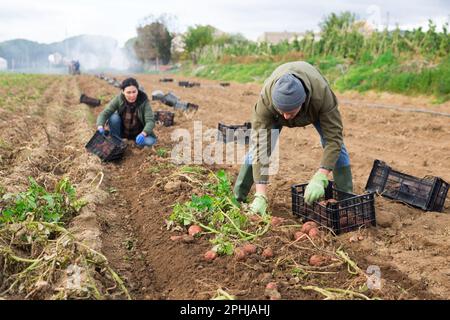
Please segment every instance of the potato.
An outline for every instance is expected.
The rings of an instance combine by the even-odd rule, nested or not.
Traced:
[[[175,241],[179,241],[181,240],[183,236],[181,235],[173,235],[175,236],[171,236],[170,239],[170,240]]]
[[[342,217],[340,219],[340,226],[341,228],[345,228],[348,227],[348,222],[346,218]]]
[[[313,221],[307,221],[309,222],[305,222],[302,227],[301,231],[304,233],[308,234],[310,230],[310,229],[315,228],[319,227],[317,226],[319,225],[315,222]]]
[[[257,249],[257,247],[255,245],[251,244],[245,244],[242,248],[246,254],[252,254],[256,253]]]
[[[269,247],[265,249],[264,249],[262,253],[262,256],[266,258],[272,258],[273,256],[273,250]]]
[[[204,255],[204,259],[209,262],[213,261],[216,257],[217,259],[217,253],[214,251],[211,250],[207,251]]]
[[[281,299],[281,295],[278,291],[274,291],[272,295],[270,295],[269,299],[272,300],[279,300]]]
[[[330,205],[332,205],[339,202],[337,201],[339,200],[333,199],[326,199],[328,200],[323,200],[319,202],[318,203],[322,206],[326,207]]]
[[[318,238],[320,235],[320,230],[319,232],[318,228],[314,227],[309,230],[308,235],[313,239]]]
[[[271,300],[277,300],[281,299],[281,295],[278,290],[278,286],[276,282],[270,282],[266,285],[265,292],[265,296],[269,298]]]
[[[271,221],[271,226],[275,227],[281,225],[284,221],[284,219],[280,217],[278,217],[272,216]]]
[[[191,225],[188,230],[188,234],[191,236],[194,236],[199,233],[202,232],[202,228],[200,226],[196,225]]]
[[[305,233],[301,231],[296,231],[294,235],[294,239],[300,241],[307,239],[307,237],[306,233]]]
[[[262,217],[260,215],[256,214],[252,214],[248,216],[248,217],[251,222],[255,222],[256,223],[262,221]]]
[[[270,282],[266,285],[266,289],[275,290],[279,289],[278,288],[278,286],[276,282]]]
[[[364,240],[364,236],[360,235],[355,235],[357,234],[353,235],[349,238],[349,242],[351,243],[360,241]]]
[[[241,261],[246,259],[246,252],[241,248],[235,248],[234,253],[234,257],[235,255],[236,260]]]
[[[309,264],[312,266],[322,266],[326,264],[329,260],[329,258],[325,256],[316,255],[312,255],[309,260]]]
[[[174,241],[179,242],[189,243],[194,242],[195,238],[189,235],[175,235],[170,237],[170,240]]]

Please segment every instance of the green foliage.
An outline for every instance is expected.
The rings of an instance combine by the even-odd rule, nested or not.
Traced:
[[[244,83],[247,82],[263,82],[271,73],[280,63],[264,62],[259,63],[247,64],[218,64],[208,65],[203,68],[195,73],[195,76],[202,77],[219,80],[231,80]]]
[[[171,56],[171,42],[173,37],[169,32],[167,27],[163,21],[158,19],[148,24],[142,25],[137,28],[137,37],[133,44],[134,51],[139,60],[143,62],[144,64],[157,59],[161,59],[163,64],[167,64],[170,60]]]
[[[51,83],[57,80],[58,76],[52,75],[21,74],[12,73],[0,73],[0,108],[4,107],[11,111],[15,111],[29,103],[34,103],[39,98],[40,98],[45,89],[49,87]]]
[[[67,178],[61,179],[57,184],[54,192],[48,192],[33,179],[29,176],[29,187],[27,191],[14,194],[3,194],[0,200],[1,205],[0,218],[0,224],[7,223],[24,221],[30,217],[34,220],[53,223],[57,223],[69,218],[75,213],[79,211],[85,202],[76,198],[76,191]]]
[[[220,254],[232,254],[235,242],[251,240],[259,236],[268,230],[269,221],[266,221],[266,225],[262,228],[258,228],[253,234],[247,231],[252,227],[246,214],[241,213],[241,209],[239,204],[235,198],[231,189],[231,185],[225,171],[221,170],[210,177],[213,181],[206,184],[205,188],[206,194],[201,196],[193,195],[191,200],[184,203],[177,203],[174,207],[173,211],[168,220],[186,227],[192,224],[200,225],[204,230],[213,234],[215,236],[210,240],[215,246],[216,251]]]
[[[188,30],[184,36],[185,46],[186,50],[191,56],[195,64],[197,61],[197,59],[200,52],[206,45],[212,44],[214,40],[213,35],[215,29],[211,26],[206,26],[198,25],[195,27],[189,27]]]
[[[219,36],[214,38],[213,43],[216,45],[220,46],[231,45],[235,44],[236,45],[241,45],[247,43],[248,41],[243,35],[238,33],[239,34],[223,34]]]
[[[163,157],[163,158],[167,157],[168,153],[168,150],[165,148],[158,148],[156,151],[156,152],[159,157]]]
[[[244,40],[234,41],[221,40],[216,42],[212,41],[197,53],[194,63],[200,62],[204,67],[195,71],[193,75],[219,80],[232,80],[240,82],[262,82],[280,64],[295,60],[305,60],[318,67],[323,74],[340,90],[350,89],[363,91],[371,89],[410,94],[434,94],[439,102],[448,101],[449,73],[448,63],[450,48],[450,41],[448,33],[448,24],[444,24],[442,32],[438,31],[434,22],[430,20],[427,32],[419,28],[409,31],[404,31],[397,28],[391,31],[385,30],[373,30],[362,21],[356,21],[355,15],[349,12],[345,12],[338,14],[332,13],[321,22],[320,40],[312,31],[306,32],[304,36],[289,43],[285,41],[277,44],[259,43]],[[416,69],[410,61],[424,61]]]
[[[413,65],[411,70],[401,70],[405,67],[389,54],[382,55],[372,64],[359,65],[354,67],[345,75],[336,82],[336,87],[340,90],[355,90],[364,91],[372,89],[399,93],[435,95],[442,102],[450,99],[450,59],[448,58],[435,67],[424,67],[420,68]]]
[[[369,64],[373,62],[374,58],[372,54],[369,52],[367,51],[363,53],[360,60],[360,63],[365,64]]]

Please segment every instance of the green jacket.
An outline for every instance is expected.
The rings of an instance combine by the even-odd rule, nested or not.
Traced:
[[[303,127],[316,122],[319,120],[325,141],[326,141],[320,166],[327,169],[332,170],[339,156],[340,151],[343,144],[343,127],[340,114],[338,108],[338,102],[327,81],[318,70],[311,65],[305,62],[291,62],[279,66],[265,82],[257,103],[254,108],[252,119],[252,141],[258,137],[258,130],[263,129],[270,129],[274,126]],[[303,82],[307,93],[307,98],[296,117],[290,120],[285,120],[281,113],[274,106],[272,100],[272,89],[277,80],[283,75],[288,73],[292,74]],[[266,154],[270,156],[270,143],[271,139],[270,130],[268,130],[268,134],[267,143],[262,143],[254,144],[253,155],[253,175],[255,183],[263,184],[268,182],[268,171],[261,171],[269,167],[268,161],[260,161],[261,151],[267,148]]]
[[[136,101],[137,105],[138,118],[144,126],[143,130],[148,136],[152,136],[156,138],[153,129],[155,126],[155,120],[153,112],[149,101],[147,95],[143,92],[139,90],[138,96]],[[123,94],[120,94],[114,98],[102,112],[98,115],[97,120],[97,126],[103,126],[113,113],[117,111],[120,115],[126,106],[125,102],[125,98]]]

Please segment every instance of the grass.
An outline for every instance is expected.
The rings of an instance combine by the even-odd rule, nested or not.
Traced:
[[[417,71],[409,70],[405,66],[399,59],[383,56],[381,56],[371,64],[357,65],[352,68],[343,76],[336,81],[336,87],[339,91],[352,90],[357,90],[361,92],[369,90],[384,91],[412,95],[422,94],[436,97],[434,101],[438,103],[450,100],[450,59],[446,59],[436,66],[423,68]]]
[[[215,80],[234,81],[242,83],[253,82],[258,82],[262,83],[280,63],[278,62],[260,62],[262,63],[241,64],[237,63],[229,64],[217,64],[207,65],[202,68],[186,72],[196,76]]]
[[[264,225],[253,225],[246,214],[241,211],[240,205],[237,201],[234,196],[229,178],[224,170],[220,170],[215,174],[211,172],[208,176],[208,181],[197,180],[198,178],[205,177],[205,174],[198,173],[196,167],[183,167],[179,172],[182,176],[187,177],[190,182],[202,187],[204,193],[202,196],[192,195],[191,200],[183,203],[176,203],[169,218],[170,225],[175,225],[186,228],[191,225],[196,225],[201,227],[203,232],[209,233],[214,236],[209,241],[215,246],[211,249],[219,254],[231,255],[234,251],[235,245],[239,243],[244,243],[255,239],[261,236],[269,230],[270,222],[268,216],[263,217]]]
[[[0,220],[0,225],[6,223],[21,222],[25,220],[31,215],[38,220],[53,223],[61,222],[63,218],[70,217],[80,210],[86,203],[86,202],[76,198],[76,191],[67,178],[61,179],[56,186],[54,192],[49,192],[43,187],[36,183],[34,179],[29,176],[30,185],[27,191],[16,194],[1,194],[0,205],[1,203]]]
[[[164,158],[168,156],[169,150],[165,148],[163,148],[161,147],[156,150],[157,155],[160,157]]]
[[[433,65],[429,62],[417,65],[411,57],[395,57],[390,51],[376,58],[367,53],[363,55],[360,61],[354,62],[347,59],[335,57],[310,57],[305,60],[316,66],[332,85],[333,89],[338,91],[355,90],[362,92],[369,90],[384,91],[409,95],[426,95],[434,97],[434,103],[442,103],[450,100],[450,58],[446,57],[437,64]],[[221,81],[234,81],[242,83],[253,82],[262,83],[278,65],[288,61],[264,62],[244,64],[240,63],[229,63],[225,64],[217,63],[205,65],[196,68],[188,64],[183,71],[186,74]]]
[[[26,191],[14,194],[8,193],[0,186],[0,259],[2,266],[2,277],[0,277],[0,296],[9,295],[26,299],[34,298],[67,299],[104,299],[116,293],[110,290],[119,291],[122,297],[131,298],[120,277],[111,269],[106,258],[100,253],[79,242],[65,227],[73,216],[87,203],[83,200],[78,198],[74,187],[67,178],[62,178],[51,192],[37,182],[29,176],[29,186]],[[58,289],[40,292],[42,288],[51,288],[58,286]],[[106,285],[97,285],[103,281]]]
[[[48,88],[51,83],[57,79],[57,76],[30,74],[8,73],[0,73],[0,108],[4,108],[8,110],[13,111],[28,103],[33,103],[41,97],[46,88]]]
[[[0,73],[0,87],[5,88],[11,88],[15,87],[20,88],[27,88],[31,87],[41,92],[47,87],[47,82],[42,80],[47,80],[55,77],[48,75],[30,74],[10,73]]]

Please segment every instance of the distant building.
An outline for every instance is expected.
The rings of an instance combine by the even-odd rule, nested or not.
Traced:
[[[8,64],[7,65],[7,60],[1,57],[0,58],[0,71],[2,71],[7,70]]]
[[[296,39],[300,40],[304,37],[305,33],[299,32],[290,32],[284,31],[286,32],[265,32],[256,40],[259,42],[266,42],[272,44],[277,44],[284,41],[292,42]]]

